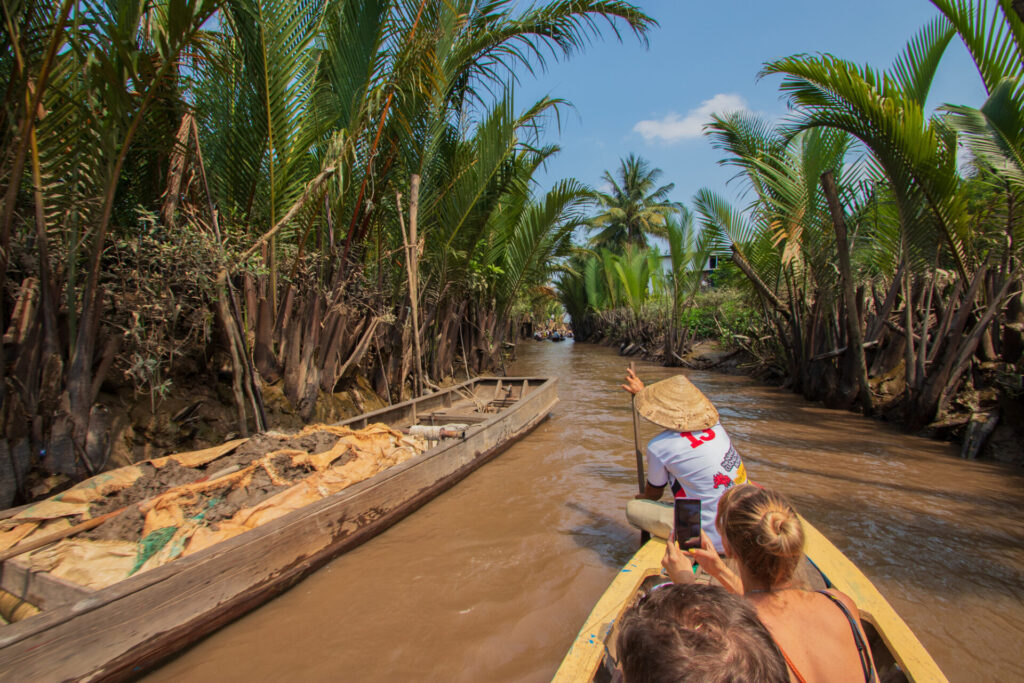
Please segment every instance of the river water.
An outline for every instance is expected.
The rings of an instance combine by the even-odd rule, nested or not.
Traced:
[[[581,344],[526,341],[508,374],[559,377],[560,402],[549,419],[491,463],[379,537],[337,559],[282,596],[214,634],[150,675],[150,680],[545,681],[550,678],[593,604],[638,544],[638,534],[624,522],[624,503],[636,490],[630,402],[619,386],[626,362],[607,348]],[[891,427],[849,413],[832,411],[743,377],[695,372],[687,374],[715,403],[753,479],[787,492],[798,508],[875,582],[953,681],[1024,681],[1024,469],[992,463],[960,461],[953,446],[907,435]],[[647,383],[671,375],[670,369],[639,362],[638,372]],[[644,442],[659,429],[641,421]]]

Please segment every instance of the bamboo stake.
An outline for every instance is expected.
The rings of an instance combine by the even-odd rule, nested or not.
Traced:
[[[419,198],[420,176],[413,174],[411,179],[408,235],[402,217],[401,194],[396,192],[396,202],[398,206],[399,220],[406,252],[406,267],[409,284],[409,290],[415,362],[414,390],[417,397],[422,393],[424,382],[421,353],[418,308],[418,250],[417,227]]]

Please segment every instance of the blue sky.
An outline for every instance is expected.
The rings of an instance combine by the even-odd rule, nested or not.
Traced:
[[[720,155],[699,132],[711,111],[741,107],[777,121],[786,115],[786,105],[779,92],[780,77],[756,78],[764,61],[797,53],[829,52],[843,58],[887,69],[909,39],[938,12],[927,0],[858,0],[854,2],[795,0],[649,0],[636,3],[661,24],[650,33],[648,48],[629,35],[619,44],[612,33],[566,63],[550,63],[547,72],[533,77],[523,73],[516,95],[520,108],[546,94],[567,99],[575,106],[563,114],[560,133],[553,123],[545,139],[563,147],[540,180],[544,189],[559,178],[571,176],[598,188],[603,170],[617,168],[621,159],[633,151],[663,170],[662,183],[675,182],[672,198],[690,205],[694,192],[707,186],[736,200],[738,184],[725,185],[736,170],[717,165]],[[985,94],[975,68],[958,38],[953,39],[930,93],[929,106],[933,108],[947,102],[980,106]]]

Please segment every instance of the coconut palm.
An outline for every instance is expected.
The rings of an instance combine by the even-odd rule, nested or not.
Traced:
[[[614,0],[540,3],[524,9],[511,0],[329,0],[320,4],[289,0],[101,1],[59,0],[33,3],[8,0],[0,45],[0,73],[8,84],[0,117],[4,203],[0,209],[0,273],[21,282],[5,288],[31,314],[0,372],[18,372],[13,383],[0,376],[0,418],[7,424],[36,424],[32,434],[10,430],[6,444],[20,453],[44,452],[66,472],[101,467],[106,451],[104,412],[93,407],[104,378],[122,358],[123,322],[112,318],[111,293],[119,292],[106,273],[111,250],[145,236],[201,244],[202,275],[195,283],[223,334],[205,336],[218,351],[229,350],[240,431],[262,426],[261,386],[281,377],[285,396],[308,418],[321,392],[330,392],[371,355],[382,369],[376,379],[399,395],[409,374],[409,338],[427,339],[423,378],[451,372],[454,349],[469,330],[493,329],[477,366],[489,366],[517,300],[548,278],[580,216],[581,189],[572,182],[558,184],[546,198],[532,197],[532,172],[552,150],[539,141],[545,118],[560,102],[552,99],[519,107],[512,100],[513,68],[543,68],[547,59],[571,56],[610,27],[643,38],[654,21],[630,3]],[[418,298],[429,308],[413,332],[405,263],[412,256],[423,265]],[[422,244],[404,245],[414,177],[421,183],[417,218]],[[120,299],[117,314],[146,325],[145,312]],[[139,207],[160,213],[161,221],[138,220]],[[6,330],[10,308],[0,314]]]
[[[608,170],[603,173],[602,180],[610,189],[606,192],[594,192],[599,213],[590,220],[591,229],[598,231],[591,239],[591,246],[596,249],[607,248],[621,251],[628,243],[647,247],[647,235],[666,236],[666,219],[678,212],[678,205],[667,198],[675,184],[657,186],[658,180],[662,174],[661,170],[650,166],[649,162],[632,154],[620,161],[620,166],[614,177]]]
[[[1024,74],[1024,22],[1012,2],[999,2],[986,15],[986,8],[956,0],[932,0],[934,4],[955,29],[975,62],[989,97],[981,108],[958,105],[946,105],[945,110],[951,113],[949,122],[963,137],[978,162],[990,167],[1017,191],[1024,189],[1024,93],[1021,88],[1021,78]]]
[[[874,331],[866,336],[872,342],[888,337],[886,318],[898,299],[903,303],[898,348],[902,348],[906,381],[905,406],[911,424],[922,427],[943,411],[980,344],[989,357],[994,337],[990,325],[1019,278],[1003,241],[991,239],[986,227],[971,222],[962,180],[957,169],[957,137],[941,115],[926,116],[924,105],[934,73],[955,28],[945,17],[938,17],[913,38],[889,72],[881,72],[830,56],[796,56],[767,63],[762,74],[783,74],[782,86],[796,108],[788,133],[825,128],[843,131],[856,138],[869,152],[868,166],[876,190],[861,198],[863,206],[891,197],[900,236],[878,244],[889,244],[888,267],[899,264],[888,286],[889,294],[877,303]],[[989,264],[998,258],[1002,264],[995,276],[996,287],[982,288],[981,283],[989,276]],[[950,266],[957,274],[955,287],[937,273]],[[796,349],[805,348],[805,339],[794,339]],[[980,301],[981,314],[973,318],[971,312]],[[800,311],[790,310],[791,321]]]

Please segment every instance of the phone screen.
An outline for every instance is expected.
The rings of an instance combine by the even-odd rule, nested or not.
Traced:
[[[700,499],[676,498],[674,502],[675,522],[675,534],[678,545],[682,549],[688,549],[699,548],[701,544],[700,534],[701,530],[701,504]]]

